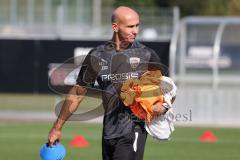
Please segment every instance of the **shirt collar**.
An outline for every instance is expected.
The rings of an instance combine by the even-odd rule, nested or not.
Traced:
[[[111,41],[107,41],[105,44],[105,49],[108,50],[116,50],[116,46],[115,42]],[[126,43],[122,42],[122,45],[129,45],[125,48],[127,49],[131,48],[135,48],[137,45],[135,40],[134,42],[129,44],[130,43]]]

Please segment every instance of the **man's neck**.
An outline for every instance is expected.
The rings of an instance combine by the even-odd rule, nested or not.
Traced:
[[[115,45],[116,48],[115,48],[118,52],[120,49],[120,43],[121,43],[119,39],[119,38],[116,33],[114,33],[112,39],[112,40],[115,44]]]
[[[116,49],[115,47],[115,49],[118,51],[123,50],[129,47],[130,43],[128,43],[125,41],[121,41],[117,35],[115,34],[117,33],[114,33],[112,39],[112,40],[115,44]]]

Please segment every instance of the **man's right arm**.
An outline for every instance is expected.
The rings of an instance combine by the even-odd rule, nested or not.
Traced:
[[[51,148],[53,144],[53,143],[61,138],[61,131],[63,126],[66,121],[77,109],[80,103],[83,99],[87,91],[84,87],[78,85],[74,85],[66,97],[62,107],[59,115],[57,119],[54,123],[49,133],[48,138],[48,142],[50,146]]]
[[[80,103],[83,99],[87,91],[86,87],[87,88],[91,88],[94,84],[97,76],[97,74],[100,70],[99,63],[99,58],[94,56],[93,57],[91,53],[95,51],[93,49],[86,57],[81,67],[81,69],[78,75],[76,82],[77,85],[74,85],[66,97],[58,117],[49,133],[48,138],[49,145],[52,146],[55,141],[60,139],[61,137],[61,130],[63,126],[66,121],[72,114],[72,113],[76,111]]]

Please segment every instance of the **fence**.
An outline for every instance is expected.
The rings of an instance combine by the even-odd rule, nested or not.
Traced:
[[[2,0],[0,3],[0,37],[7,38],[42,39],[82,39],[86,40],[93,39],[110,39],[112,34],[110,22],[112,12],[115,8],[108,6],[103,6],[99,0],[42,0],[43,1],[35,0]],[[162,40],[170,40],[174,25],[179,21],[179,10],[177,7],[173,8],[155,8],[157,7],[145,8],[135,8],[140,13],[142,22],[141,25],[141,31],[138,39],[144,40],[144,39],[153,41]]]

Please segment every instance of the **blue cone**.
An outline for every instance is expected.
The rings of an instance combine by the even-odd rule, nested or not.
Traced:
[[[50,147],[49,147],[47,143],[43,145],[42,146],[40,150],[40,156],[42,160],[63,160],[66,154],[66,151],[64,146],[60,143],[54,144],[51,149]]]

